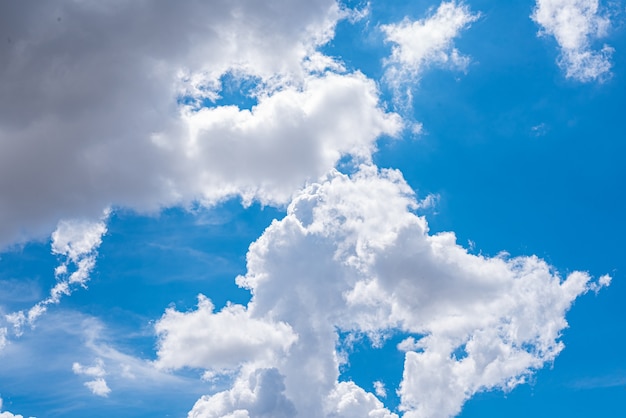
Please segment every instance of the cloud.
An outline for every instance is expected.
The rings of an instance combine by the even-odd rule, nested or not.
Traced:
[[[21,311],[15,312],[5,315],[6,320],[13,326],[14,333],[19,336],[22,334],[22,327],[28,323],[31,327],[41,315],[46,312],[49,305],[58,304],[64,294],[69,296],[77,285],[85,287],[91,272],[95,266],[97,255],[97,251],[107,230],[106,222],[109,212],[105,211],[104,216],[99,221],[76,220],[64,220],[59,222],[56,229],[52,234],[51,250],[53,254],[58,256],[63,260],[54,273],[58,283],[51,289],[48,297],[36,304],[25,313]]]
[[[1,397],[0,399],[0,418],[23,418],[23,416],[21,415],[15,415],[10,412],[6,411],[2,412],[2,406],[3,402]]]
[[[377,396],[382,398],[386,398],[387,394],[386,388],[384,383],[381,381],[376,381],[372,383],[374,388]]]
[[[282,339],[285,348],[282,355],[265,356],[261,366],[255,366],[257,352],[236,354],[227,361],[242,362],[231,389],[203,397],[190,412],[190,416],[205,417],[233,414],[255,414],[258,397],[250,379],[271,368],[285,384],[269,398],[284,397],[297,410],[314,417],[349,416],[393,416],[374,395],[350,382],[338,382],[341,343],[337,331],[369,335],[372,345],[384,344],[389,332],[404,333],[407,337],[397,348],[406,352],[402,382],[398,390],[406,417],[448,417],[457,414],[465,401],[477,392],[498,388],[506,391],[525,381],[529,375],[555,359],[564,346],[558,339],[566,325],[565,314],[577,296],[610,283],[606,277],[594,282],[586,273],[575,272],[562,279],[548,264],[534,256],[512,258],[505,254],[495,257],[475,256],[457,244],[453,233],[429,234],[426,220],[413,212],[420,205],[399,172],[366,165],[351,177],[337,172],[299,192],[290,205],[285,219],[274,221],[248,250],[246,275],[237,278],[237,283],[253,294],[247,308],[237,307],[239,313],[271,327],[278,323],[289,325],[291,332],[278,337],[274,345]],[[219,365],[220,336],[216,329],[217,315],[211,305],[186,314],[179,313],[168,325],[168,332],[192,335],[187,319],[194,319],[197,341],[176,345],[177,354],[167,349],[168,359],[177,356],[193,366],[210,368],[212,363]],[[241,327],[228,330],[228,342],[255,338],[243,318]],[[250,408],[232,399],[255,399]],[[192,364],[194,357],[208,360]],[[164,319],[175,313],[168,310]]]
[[[159,339],[156,366],[160,368],[175,369],[186,367],[202,368],[219,372],[238,368],[243,362],[253,362],[261,364],[273,363],[277,356],[284,354],[297,339],[290,326],[284,323],[271,323],[251,317],[243,305],[228,305],[218,312],[213,314],[214,306],[205,296],[201,295],[198,298],[198,309],[187,313],[179,312],[173,309],[168,309],[161,319],[154,325]]]
[[[96,379],[84,383],[85,386],[90,389],[93,394],[99,396],[103,397],[107,397],[111,390],[106,383],[105,379],[101,378],[96,378]]]
[[[8,330],[6,327],[2,327],[1,329],[0,327],[0,352],[6,346],[7,342],[7,338]]]
[[[94,366],[84,366],[77,362],[73,363],[72,370],[75,374],[80,375],[84,375],[92,377],[102,377],[106,375],[106,372],[104,368],[104,363],[101,358],[96,358]]]
[[[398,133],[400,120],[379,107],[376,84],[359,73],[343,73],[342,66],[315,50],[332,38],[337,21],[351,16],[332,0],[260,2],[249,0],[230,2],[194,2],[174,5],[166,2],[116,3],[112,5],[54,0],[39,8],[24,2],[0,4],[3,36],[11,40],[0,45],[0,61],[7,63],[0,71],[0,166],[0,247],[49,234],[59,219],[96,218],[103,208],[123,206],[146,212],[199,200],[208,204],[236,195],[274,203],[287,203],[294,188],[326,172],[345,154],[367,155],[378,135]],[[218,104],[225,76],[254,81],[255,86],[249,94],[258,104],[250,110]]]
[[[189,418],[219,418],[223,417],[238,418],[258,417],[263,418],[286,418],[296,416],[295,406],[284,396],[284,387],[283,378],[275,368],[270,369],[257,369],[248,374],[246,379],[237,379],[232,389],[217,394],[213,396],[204,396],[198,400],[188,415]]]
[[[107,397],[111,390],[108,386],[104,377],[107,374],[104,368],[104,363],[101,358],[96,358],[94,366],[84,366],[77,362],[73,363],[72,368],[74,374],[94,377],[94,379],[86,382],[83,384],[94,394],[103,397]]]
[[[393,43],[392,54],[385,62],[387,79],[392,85],[397,87],[420,76],[425,69],[433,65],[463,70],[469,64],[469,58],[462,55],[454,45],[453,41],[460,33],[464,29],[468,28],[470,24],[478,19],[479,14],[473,14],[466,5],[452,1],[450,2],[442,2],[435,12],[426,18],[414,21],[405,18],[402,22],[395,24],[382,25],[381,29],[386,36],[386,41]]]
[[[559,65],[565,72],[567,77],[583,82],[601,80],[609,76],[611,67],[611,57],[614,49],[607,45],[598,50],[592,49],[592,42],[606,35],[610,24],[609,17],[601,12],[598,0],[537,0],[536,6],[531,18],[542,27],[540,34],[554,36],[559,46],[561,55],[558,61]]]

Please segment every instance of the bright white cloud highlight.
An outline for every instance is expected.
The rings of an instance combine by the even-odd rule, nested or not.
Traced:
[[[554,36],[562,53],[558,62],[565,72],[567,77],[583,82],[587,82],[604,78],[609,75],[611,67],[611,56],[614,50],[606,44],[599,50],[592,49],[592,42],[605,36],[610,25],[610,19],[600,11],[599,0],[537,0],[536,6],[532,16],[533,20],[542,27],[541,34]]]
[[[468,6],[452,1],[442,3],[433,14],[423,19],[412,21],[406,18],[400,23],[381,26],[387,41],[393,43],[392,54],[385,62],[387,69],[386,78],[395,86],[419,77],[426,67],[434,65],[464,70],[469,62],[469,58],[462,55],[454,45],[453,40],[460,35],[461,31],[468,28],[470,24],[478,19],[479,15],[471,12]]]
[[[184,183],[177,185],[177,189],[188,196],[199,196],[209,203],[238,193],[247,198],[255,198],[267,203],[280,203],[289,201],[294,191],[301,187],[305,181],[318,178],[334,166],[342,156],[349,155],[366,162],[375,148],[375,140],[382,134],[395,135],[400,131],[402,125],[398,115],[388,114],[378,107],[378,93],[374,82],[359,73],[343,75],[328,73],[321,76],[307,77],[300,87],[289,87],[263,98],[252,111],[239,109],[234,106],[226,106],[185,113],[184,119],[189,129],[187,140],[181,144],[180,138],[171,135],[169,140],[160,138],[154,140],[163,150],[182,151],[184,155]]]
[[[375,396],[350,382],[338,383],[341,344],[337,331],[370,335],[373,344],[384,343],[384,335],[392,330],[408,334],[398,348],[406,353],[403,377],[399,392],[405,417],[448,417],[456,415],[465,401],[477,392],[496,388],[508,390],[525,381],[526,377],[553,360],[564,347],[559,338],[566,325],[565,314],[578,295],[610,283],[606,277],[594,282],[586,273],[575,272],[562,279],[545,262],[533,256],[512,258],[504,254],[493,258],[473,255],[457,244],[453,233],[428,234],[427,222],[413,212],[420,205],[399,172],[365,165],[351,177],[335,172],[319,183],[312,184],[295,197],[284,220],[274,222],[248,250],[248,273],[236,280],[239,285],[249,289],[253,296],[247,308],[236,307],[242,326],[226,331],[220,322],[226,323],[208,302],[190,313],[166,312],[168,334],[199,336],[162,352],[159,361],[167,363],[173,358],[183,359],[178,365],[208,368],[225,364],[232,369],[237,360],[243,365],[229,390],[201,398],[191,411],[189,417],[255,416],[263,405],[263,414],[288,415],[292,407],[312,417],[393,416]],[[280,333],[270,345],[288,347],[280,356],[265,356],[261,365],[254,365],[259,352],[246,352],[247,340],[257,338],[247,325],[248,317],[258,321],[257,327],[289,326],[290,333]],[[269,370],[278,393],[261,392],[254,383]],[[242,350],[225,361],[217,353],[232,341],[244,341]]]

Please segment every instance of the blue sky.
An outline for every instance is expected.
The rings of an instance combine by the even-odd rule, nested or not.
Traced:
[[[624,236],[626,232],[626,176],[623,114],[626,107],[626,5],[620,1],[579,0],[410,2],[277,1],[96,3],[55,0],[40,5],[4,1],[0,7],[0,144],[0,418],[31,417],[422,417],[581,416],[622,417],[626,410]]]

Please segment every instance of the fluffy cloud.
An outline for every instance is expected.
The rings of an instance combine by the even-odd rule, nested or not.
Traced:
[[[474,21],[480,16],[471,12],[468,6],[452,1],[441,3],[434,14],[424,19],[413,21],[406,18],[400,23],[381,26],[387,41],[393,43],[392,54],[386,61],[388,80],[396,86],[412,78],[419,76],[424,69],[432,64],[451,68],[464,69],[467,65],[469,60],[458,51],[454,46],[453,40]]]
[[[270,202],[288,202],[293,187],[332,168],[340,156],[353,152],[360,155],[373,148],[377,134],[393,134],[400,128],[398,119],[379,108],[375,84],[360,74],[323,74],[325,66],[341,72],[341,66],[315,50],[331,38],[337,20],[347,16],[333,0],[260,2],[245,0],[171,4],[164,1],[103,4],[54,0],[39,6],[22,2],[0,3],[3,42],[0,46],[0,76],[4,81],[0,87],[0,236],[0,246],[48,234],[59,219],[96,218],[104,207],[123,206],[149,211],[198,199],[209,203],[237,194]],[[254,80],[256,87],[251,93],[259,103],[251,110],[216,105],[226,76]],[[201,104],[212,108],[195,113]]]
[[[0,418],[23,418],[23,416],[21,415],[15,415],[10,412],[6,411],[2,412],[2,406],[3,402],[1,397],[0,399]]]
[[[98,396],[106,397],[111,391],[104,377],[107,374],[102,359],[97,358],[94,365],[86,367],[77,362],[73,363],[72,370],[75,374],[88,376],[90,377],[94,377],[94,379],[86,382],[84,384],[92,393]]]
[[[296,412],[292,403],[285,398],[283,378],[275,368],[269,369],[257,369],[241,375],[246,375],[246,379],[238,378],[231,390],[222,392],[213,396],[204,396],[198,400],[188,415],[189,418],[219,418],[223,417],[236,418],[248,418],[252,417],[267,418],[287,418],[295,416]]]
[[[532,17],[542,28],[541,34],[551,35],[555,38],[561,50],[559,64],[565,71],[567,77],[584,82],[601,79],[609,74],[613,49],[606,44],[599,50],[592,50],[591,42],[605,35],[610,25],[608,17],[600,12],[598,0],[538,0]]]
[[[189,196],[199,196],[210,202],[237,193],[272,203],[288,202],[294,191],[301,187],[306,180],[316,179],[334,166],[343,155],[351,155],[362,160],[368,160],[375,147],[375,140],[382,134],[396,134],[400,129],[401,123],[398,117],[378,109],[378,94],[375,84],[359,73],[343,75],[328,73],[322,76],[307,77],[300,88],[289,87],[262,99],[252,111],[239,109],[233,106],[207,108],[184,114],[190,134],[182,145],[180,138],[171,135],[169,140],[157,140],[162,149],[184,151],[185,156],[184,178],[187,183],[178,185],[177,189]]]
[[[350,382],[338,383],[341,342],[336,331],[369,335],[373,344],[385,344],[384,336],[391,331],[406,333],[407,339],[397,347],[406,353],[402,383],[398,389],[406,417],[448,417],[457,414],[464,402],[476,392],[496,388],[508,390],[525,381],[527,376],[555,358],[563,348],[559,335],[567,325],[565,314],[577,296],[611,283],[607,275],[595,282],[585,273],[575,272],[563,279],[538,257],[509,257],[506,253],[492,258],[470,254],[456,243],[453,233],[429,234],[426,220],[413,212],[419,205],[399,172],[364,165],[352,177],[335,172],[321,182],[309,186],[294,198],[284,219],[272,223],[248,251],[248,272],[236,282],[251,291],[253,297],[247,308],[237,308],[239,313],[272,326],[277,323],[287,324],[298,340],[279,337],[291,345],[279,356],[266,356],[261,368],[254,365],[257,353],[245,354],[239,359],[243,365],[230,390],[203,397],[190,412],[190,417],[231,416],[255,416],[260,399],[281,399],[280,405],[290,405],[312,417],[393,416],[375,396]],[[197,319],[193,328],[199,337],[198,344],[178,344],[178,356],[195,367],[210,367],[190,359],[218,357],[213,350],[220,350],[220,336],[209,336],[219,329],[228,341],[249,338],[249,326],[224,331],[229,321],[222,319],[207,306],[168,323],[168,332],[190,334],[188,319]],[[271,368],[281,392],[258,396],[253,381]],[[271,410],[276,414],[285,413],[281,408]],[[201,312],[204,318],[195,318]]]
[[[187,367],[202,368],[219,372],[238,368],[243,362],[253,362],[262,364],[275,362],[276,357],[286,352],[298,338],[286,323],[270,323],[251,317],[245,307],[238,305],[228,305],[217,313],[213,313],[214,307],[210,300],[200,294],[198,301],[198,310],[184,313],[169,308],[155,326],[156,331],[159,336],[157,367],[172,369]]]

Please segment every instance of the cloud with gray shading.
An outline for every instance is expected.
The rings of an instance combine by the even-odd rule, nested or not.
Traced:
[[[268,203],[287,203],[295,189],[331,169],[343,156],[368,157],[379,135],[396,135],[402,126],[399,117],[381,109],[375,83],[358,72],[345,73],[340,65],[316,50],[333,37],[336,22],[351,15],[332,0],[261,2],[251,0],[171,3],[166,1],[125,3],[69,2],[54,0],[37,5],[26,2],[1,2],[0,9],[1,34],[12,41],[0,44],[0,185],[0,246],[47,236],[59,219],[97,218],[103,208],[123,206],[141,211],[157,211],[164,207],[199,201],[208,205],[235,195]],[[221,79],[227,74],[258,81],[253,96],[257,103],[252,109],[215,105],[222,91]]]
[[[248,272],[236,281],[253,294],[249,304],[237,310],[271,328],[276,322],[288,325],[291,333],[282,337],[285,344],[266,345],[276,354],[259,356],[252,352],[243,358],[233,350],[231,371],[236,374],[231,390],[204,397],[192,410],[189,416],[204,417],[220,416],[246,408],[228,402],[232,409],[224,410],[224,399],[238,399],[255,390],[247,382],[263,370],[274,369],[284,380],[284,396],[298,410],[312,417],[351,416],[393,416],[374,395],[350,382],[338,382],[341,344],[337,331],[369,335],[372,345],[381,345],[390,331],[404,333],[407,339],[399,348],[406,352],[403,376],[398,392],[405,417],[449,417],[458,414],[465,401],[478,392],[493,389],[511,390],[562,352],[561,332],[567,325],[564,315],[578,296],[611,283],[607,275],[594,282],[587,273],[573,272],[563,279],[538,257],[475,256],[457,244],[453,233],[429,234],[426,220],[412,212],[419,204],[399,172],[367,165],[351,176],[335,173],[301,191],[293,200],[284,219],[274,222],[251,247],[247,256]],[[245,328],[231,329],[222,313],[205,312],[203,321],[194,321],[196,335],[204,335],[200,344],[184,344],[173,342],[201,311],[179,312],[169,310],[156,326],[161,330],[167,324],[168,333],[161,336],[158,362],[169,358],[188,359],[177,367],[209,368],[215,363],[218,372],[223,371],[223,353],[214,351],[226,339],[258,339]],[[225,331],[219,332],[222,318]],[[204,357],[202,365],[194,361]],[[254,417],[254,408],[247,413]]]

